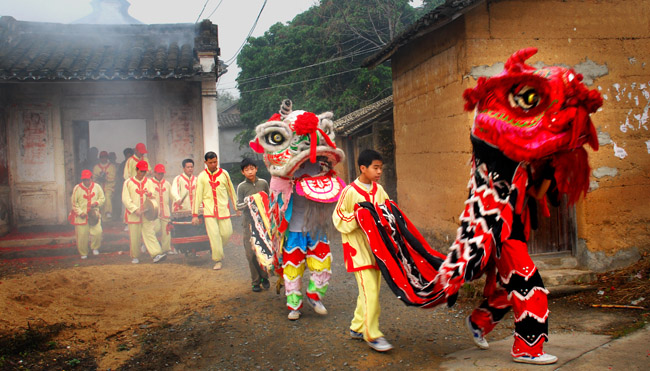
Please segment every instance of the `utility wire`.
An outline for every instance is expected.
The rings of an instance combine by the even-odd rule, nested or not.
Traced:
[[[246,43],[253,32],[265,7],[266,3],[267,5],[267,0],[264,0],[264,2],[258,14],[256,19],[251,28],[247,36],[242,44],[232,58],[228,59],[225,63],[228,64],[235,60],[241,50]]]
[[[234,83],[240,86],[244,84],[257,81],[265,78],[278,76],[293,72],[300,70],[317,66],[353,57],[370,52],[372,52],[381,49],[378,47],[374,47],[369,49],[355,52],[345,56],[336,57],[309,65],[296,68],[284,71],[277,72],[265,75],[254,77],[249,78],[239,81],[235,81]]]
[[[355,71],[362,69],[361,67],[356,68],[340,72],[328,75],[300,81],[296,82],[278,85],[273,86],[265,88],[253,89],[252,90],[240,91],[240,93],[246,93],[260,91],[268,90],[277,88],[289,86],[298,84],[317,80],[331,77]],[[234,89],[236,88],[227,88],[221,90],[227,90]]]
[[[207,5],[210,1],[211,0],[206,0],[206,2],[205,2],[201,11],[197,17],[196,21],[195,22],[195,23],[199,23],[198,22],[205,9]]]
[[[219,7],[223,1],[224,0],[221,0],[217,5],[213,11],[206,17],[208,19],[214,14]]]

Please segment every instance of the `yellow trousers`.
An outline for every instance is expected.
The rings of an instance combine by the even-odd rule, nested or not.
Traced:
[[[88,256],[89,250],[89,241],[92,250],[98,250],[101,246],[103,231],[101,221],[94,226],[84,225],[75,225],[75,231],[78,251],[81,256]]]
[[[167,228],[169,221],[160,218],[155,221],[155,233],[160,235],[160,242],[161,248],[163,253],[167,253],[171,251],[171,232],[167,232]]]
[[[155,256],[163,253],[155,234],[156,221],[152,222],[143,218],[143,222],[140,224],[129,224],[130,252],[132,258],[139,258],[141,254],[140,248],[143,242],[151,257],[155,257]]]
[[[213,261],[217,262],[222,260],[224,255],[223,250],[223,246],[227,243],[233,232],[232,225],[230,219],[221,219],[206,217],[204,220],[210,243]]]
[[[105,196],[105,201],[101,208],[102,214],[105,217],[107,213],[111,213],[112,215],[112,203],[113,191],[111,190],[104,190]]]
[[[366,269],[354,272],[358,285],[358,292],[357,305],[354,313],[354,317],[351,322],[350,329],[356,332],[362,333],[365,341],[372,341],[385,335],[379,330],[379,320],[380,312],[379,295],[381,284],[381,272],[376,269]]]

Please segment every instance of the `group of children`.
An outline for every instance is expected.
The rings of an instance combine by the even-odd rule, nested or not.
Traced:
[[[172,212],[197,216],[200,208],[202,210],[215,264],[214,269],[220,269],[223,255],[223,245],[229,238],[232,232],[228,207],[228,195],[235,205],[235,193],[228,173],[222,169],[218,169],[217,155],[213,152],[206,153],[205,160],[207,169],[197,177],[194,176],[194,162],[191,158],[182,161],[183,172],[175,178],[171,184],[164,178],[166,171],[164,164],[157,164],[152,170],[146,157],[147,149],[143,143],[138,143],[135,147],[132,155],[125,160],[122,189],[122,203],[124,207],[124,221],[127,225],[132,263],[139,264],[142,251],[146,250],[156,263],[165,259],[167,255],[176,253],[171,244],[170,224]],[[90,245],[94,255],[98,255],[102,239],[101,214],[105,215],[106,210],[105,206],[109,199],[108,190],[112,191],[111,181],[115,174],[103,160],[102,152],[99,163],[95,167],[101,167],[99,177],[88,169],[82,170],[81,183],[74,187],[71,200],[72,208],[69,219],[75,227],[78,251],[82,259],[87,259]],[[157,209],[157,215],[145,215],[148,208]],[[198,218],[192,221],[198,223]]]

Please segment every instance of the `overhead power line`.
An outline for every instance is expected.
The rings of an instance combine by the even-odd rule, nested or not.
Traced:
[[[195,23],[199,23],[198,22],[201,16],[205,10],[205,9],[207,5],[210,1],[211,0],[206,0],[206,1],[203,6],[201,11],[197,17],[197,18],[195,22]]]
[[[267,0],[264,0],[264,2],[247,36],[232,58],[229,59],[224,63],[228,64],[235,60],[241,50],[246,43],[248,39],[252,34],[267,3]]]
[[[265,88],[254,89],[250,90],[240,91],[240,93],[246,93],[260,91],[268,90],[294,85],[303,83],[322,79],[340,75],[362,69],[361,67],[356,68],[340,72],[328,75],[300,81],[285,84],[277,85]],[[224,90],[237,89],[235,88],[225,88]]]
[[[216,11],[219,7],[223,1],[224,0],[221,0],[217,5],[213,11],[205,18],[209,19],[210,19],[210,18]]]
[[[354,52],[348,55],[336,57],[324,61],[318,62],[313,64],[292,69],[254,77],[249,78],[239,81],[235,81],[231,83],[236,84],[239,86],[266,78],[280,76],[289,73],[313,67],[349,58],[364,54],[375,51],[381,49],[377,47],[374,47],[369,49],[360,51]],[[229,88],[223,88],[226,89],[231,89]]]

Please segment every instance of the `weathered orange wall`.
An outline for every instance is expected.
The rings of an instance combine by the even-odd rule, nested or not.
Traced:
[[[592,191],[577,207],[578,233],[590,251],[612,253],[629,248],[650,249],[650,200],[650,138],[648,114],[650,103],[650,1],[639,0],[619,1],[545,1],[541,0],[513,1],[487,1],[455,21],[404,46],[392,57],[396,154],[400,203],[412,220],[428,234],[444,240],[453,239],[459,215],[466,197],[470,155],[469,134],[472,115],[463,112],[462,90],[477,83],[471,75],[475,67],[490,66],[506,60],[514,51],[530,46],[539,47],[539,52],[528,63],[561,64],[573,67],[591,61],[597,66],[606,69],[606,75],[596,78],[590,88],[600,90],[605,99],[603,108],[592,118],[603,142],[598,152],[589,151],[592,168],[616,175],[597,178],[592,176]],[[624,159],[614,156],[614,143],[628,154]]]

